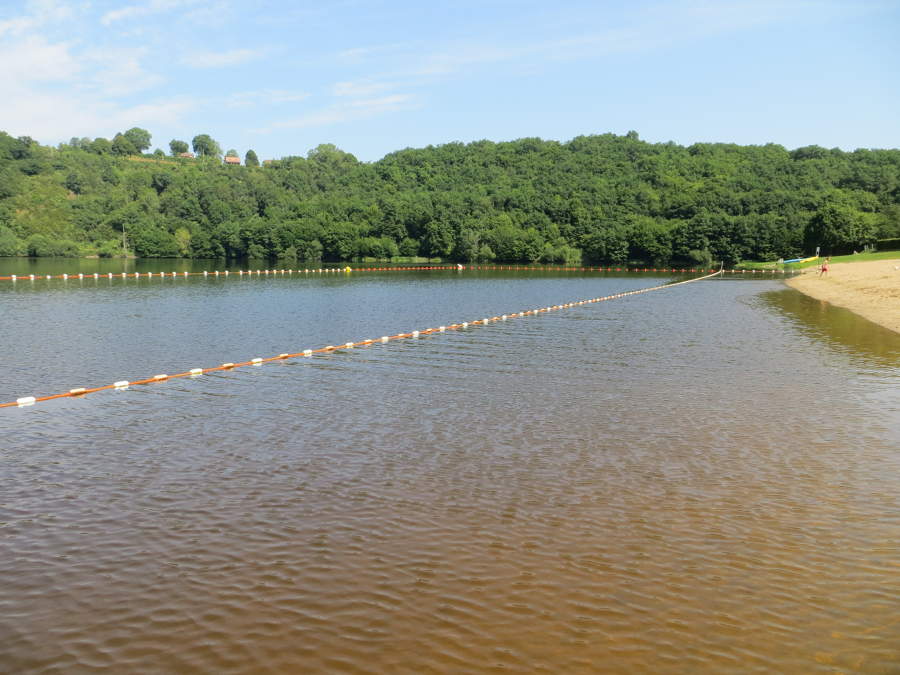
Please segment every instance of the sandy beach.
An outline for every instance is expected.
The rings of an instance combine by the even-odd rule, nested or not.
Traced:
[[[787,281],[788,285],[810,296],[850,310],[878,324],[900,333],[900,254],[897,259],[863,262],[832,264],[824,277],[820,277],[818,268],[810,268],[802,274]]]

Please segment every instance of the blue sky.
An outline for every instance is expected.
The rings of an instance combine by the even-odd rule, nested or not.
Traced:
[[[225,149],[255,150],[261,159],[304,154],[319,143],[332,143],[368,162],[401,148],[486,139],[498,141],[534,136],[565,141],[579,135],[636,131],[647,141],[777,143],[792,148],[816,143],[827,147],[900,147],[900,3],[896,0],[679,0],[652,2],[466,0],[423,2],[355,0],[324,2],[260,0],[0,0],[0,130],[54,144],[74,136],[108,136],[136,125],[151,131],[154,146],[168,151],[168,141],[208,133]]]

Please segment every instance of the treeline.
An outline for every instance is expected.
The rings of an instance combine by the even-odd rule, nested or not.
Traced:
[[[814,252],[841,253],[900,236],[900,150],[840,150],[811,146],[789,151],[778,145],[695,144],[688,147],[642,142],[635,133],[578,137],[566,143],[529,138],[508,142],[453,143],[395,152],[374,163],[365,163],[331,145],[321,145],[302,157],[286,157],[261,167],[222,165],[218,143],[199,135],[198,159],[165,158],[162,152],[139,155],[150,146],[149,134],[139,128],[122,133],[118,152],[87,138],[51,147],[0,132],[0,255],[98,255],[102,256],[267,258],[287,261],[337,261],[414,256],[476,262],[700,263],[789,258]],[[169,145],[174,156],[187,144],[175,140]]]

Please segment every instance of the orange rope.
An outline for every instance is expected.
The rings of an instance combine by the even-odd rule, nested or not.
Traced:
[[[489,323],[583,305],[595,303],[664,289],[713,277],[721,274],[722,271],[671,284],[623,292],[597,298],[573,302],[471,321],[387,336],[377,339],[368,339],[356,342],[349,342],[336,346],[331,345],[315,349],[309,349],[294,353],[284,353],[277,356],[253,359],[237,363],[226,363],[218,366],[206,368],[197,368],[171,375],[163,374],[133,381],[124,381],[91,388],[78,388],[62,393],[38,397],[22,397],[12,402],[0,404],[0,408],[29,405],[58,398],[77,397],[104,390],[123,388],[134,385],[145,385],[172,379],[195,376],[218,371],[222,371],[303,356],[308,357],[314,354],[328,353],[338,350],[415,337],[465,328],[470,325],[485,325]]]

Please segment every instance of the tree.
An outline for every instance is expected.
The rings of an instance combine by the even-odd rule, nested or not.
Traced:
[[[29,159],[32,155],[32,148],[38,144],[29,136],[19,136],[12,145],[10,153],[13,159]]]
[[[120,133],[114,137],[112,143],[112,147],[111,147],[113,154],[124,156],[138,154],[138,150],[127,137]]]
[[[195,136],[192,140],[192,145],[194,152],[203,157],[219,157],[222,153],[221,148],[218,143],[207,134],[202,134]]]
[[[564,144],[532,138],[511,142],[479,142],[397,151],[375,162],[361,162],[331,144],[320,145],[304,157],[283,157],[261,171],[222,171],[212,158],[178,167],[122,161],[117,157],[139,151],[145,138],[136,127],[110,140],[75,139],[58,149],[0,132],[0,250],[51,254],[63,240],[75,242],[82,254],[114,255],[126,248],[141,255],[242,256],[250,253],[301,260],[344,260],[359,256],[437,256],[454,260],[577,263],[581,256],[598,263],[675,260],[678,264],[708,264],[709,260],[770,259],[794,257],[819,245],[826,254],[858,249],[874,239],[900,237],[900,150],[861,150],[850,153],[811,146],[790,153],[782,147],[703,143],[690,146],[645,143],[636,134],[583,136]],[[202,134],[195,139],[197,151],[208,156],[222,152],[216,141]],[[174,155],[190,150],[187,142],[174,139],[169,145]],[[248,150],[244,163],[256,167],[260,158]]]
[[[13,232],[6,227],[0,226],[0,256],[12,256],[23,255],[26,251],[24,244],[20,242]]]
[[[229,149],[225,154],[226,157],[239,157],[238,152],[234,149]]]
[[[189,146],[187,142],[175,139],[172,139],[169,143],[170,150],[173,157],[180,155],[181,153],[185,153],[189,151]]]
[[[151,135],[147,130],[136,127],[134,127],[122,133],[125,138],[127,138],[138,152],[142,152],[148,149],[151,144]]]
[[[813,215],[804,232],[804,243],[807,251],[812,251],[814,247],[821,246],[823,253],[846,252],[873,243],[877,236],[877,222],[873,214],[865,213],[848,204],[839,202],[829,202],[824,205]]]
[[[88,149],[92,152],[99,155],[107,155],[113,153],[112,145],[108,139],[100,137],[96,137],[89,145]]]
[[[448,224],[436,221],[431,221],[424,227],[424,232],[423,241],[427,255],[430,257],[444,257],[449,256],[453,249],[455,244],[453,230]]]

